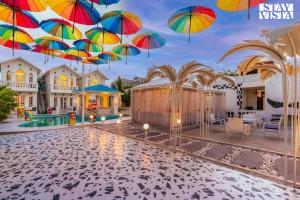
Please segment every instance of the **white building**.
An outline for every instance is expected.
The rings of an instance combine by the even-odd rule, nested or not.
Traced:
[[[85,74],[84,81],[85,79],[85,83],[84,85],[85,87],[92,86],[100,84],[105,85],[105,81],[109,79],[108,78],[98,70],[95,70],[95,71]],[[83,85],[82,80],[82,76],[80,76],[77,80],[77,84],[79,88],[82,88]]]
[[[32,110],[35,115],[37,112],[37,102],[38,84],[37,80],[39,74],[41,70],[37,67],[31,63],[22,58],[18,57],[0,62],[1,73],[0,78],[0,85],[6,85],[17,93],[16,100],[18,107],[22,107],[27,110]]]
[[[73,110],[76,105],[76,96],[74,96],[73,91],[78,89],[77,83],[77,79],[79,76],[76,71],[75,71],[66,65],[60,65],[45,72],[42,77],[45,81],[46,85],[46,89],[45,93],[46,99],[46,103],[48,108],[52,108],[53,113],[65,113],[68,111]]]

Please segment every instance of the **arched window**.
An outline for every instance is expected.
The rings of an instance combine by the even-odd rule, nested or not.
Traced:
[[[73,78],[70,78],[70,84],[72,87],[74,83]]]
[[[89,80],[88,86],[93,86],[99,84],[97,79],[95,78],[93,78]]]
[[[16,82],[25,82],[25,73],[22,69],[18,69],[17,71],[16,69],[15,76]]]
[[[65,74],[61,74],[59,78],[59,85],[63,86],[67,86],[68,84],[68,78]]]
[[[11,81],[11,71],[8,70],[6,73],[6,81]]]
[[[29,82],[32,83],[33,81],[33,74],[31,72],[29,75]]]
[[[54,78],[54,85],[58,85],[58,77],[56,75]]]

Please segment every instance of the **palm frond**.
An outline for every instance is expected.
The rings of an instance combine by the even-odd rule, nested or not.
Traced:
[[[189,62],[182,66],[179,71],[177,77],[177,81],[179,85],[180,85],[185,82],[186,78],[193,73],[193,71],[197,70],[198,69],[204,69],[199,67],[204,67],[208,69],[209,67],[203,64],[199,63],[195,61],[190,61],[192,62]]]
[[[171,82],[175,82],[177,78],[177,74],[175,69],[172,66],[168,65],[164,65],[159,67],[160,71],[164,74],[164,76],[170,80]]]
[[[147,72],[147,74],[145,78],[145,82],[149,82],[150,81],[156,77],[166,78],[165,77],[165,75],[160,71],[159,67],[155,66],[150,68],[149,68]]]

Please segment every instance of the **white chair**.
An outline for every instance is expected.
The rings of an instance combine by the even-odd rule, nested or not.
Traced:
[[[239,118],[236,117],[232,118],[228,118],[228,122],[227,122],[225,127],[225,131],[227,134],[228,139],[230,137],[230,133],[240,133],[242,134],[242,138],[244,141],[245,136],[249,136],[250,135],[251,127],[249,124],[244,124],[243,118]]]
[[[223,128],[224,131],[225,125],[225,119],[216,119],[214,114],[210,114],[210,125],[218,127]]]
[[[266,131],[271,132],[273,132],[278,133],[278,137],[280,138],[281,130],[281,125],[283,120],[282,116],[279,117],[277,116],[271,119],[269,120],[271,121],[265,122],[264,121],[263,128],[264,137],[266,132]]]
[[[257,126],[257,117],[255,113],[247,113],[249,114],[244,114],[243,116],[243,120],[245,124],[249,124],[253,125],[253,128],[256,128]]]

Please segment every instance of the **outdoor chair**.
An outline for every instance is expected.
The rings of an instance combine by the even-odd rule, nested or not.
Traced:
[[[244,114],[243,116],[243,120],[245,124],[249,124],[253,126],[253,128],[256,128],[257,126],[257,117],[255,113],[247,113],[249,114]]]
[[[278,119],[277,115],[275,120],[273,117],[273,121],[271,118],[269,122],[264,122],[263,127],[263,131],[265,137],[265,135],[266,131],[271,132],[278,133],[278,137],[280,138],[281,130],[282,117],[281,115]]]
[[[236,117],[232,118],[228,118],[228,122],[226,123],[225,130],[226,134],[227,132],[227,137],[229,138],[231,133],[240,133],[242,134],[242,138],[244,141],[245,136],[249,136],[250,135],[251,127],[249,124],[244,124],[243,118],[239,118]]]
[[[225,119],[216,119],[214,114],[210,114],[210,125],[221,128],[224,130],[225,128]]]

